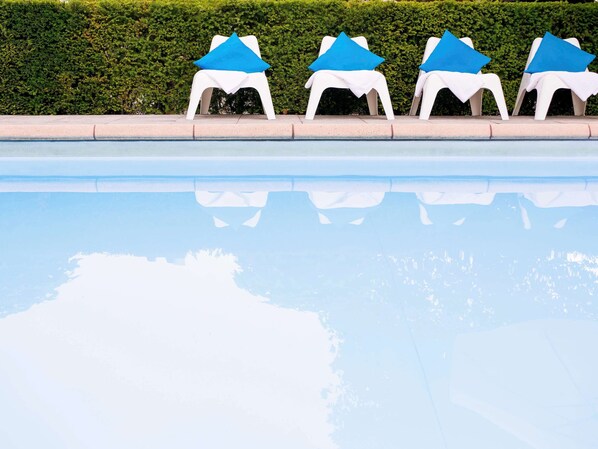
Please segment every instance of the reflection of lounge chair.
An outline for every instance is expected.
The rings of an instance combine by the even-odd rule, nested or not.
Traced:
[[[548,71],[530,74],[531,73],[523,73],[513,113],[514,116],[518,115],[524,99],[525,93],[535,89],[537,92],[537,98],[535,110],[535,120],[545,120],[552,98],[556,90],[561,89],[570,89],[573,103],[574,115],[579,116],[585,115],[586,101],[589,95],[596,94],[596,89],[598,89],[598,74],[590,72],[587,69],[583,72]],[[539,48],[543,38],[536,38],[533,42],[527,61],[525,69],[527,70],[535,55]],[[578,40],[574,38],[563,39],[578,48],[580,47]],[[577,96],[576,91],[583,97]]]
[[[309,197],[314,206],[318,209],[318,217],[321,224],[347,224],[358,225],[363,223],[368,209],[375,207],[381,204],[385,194],[384,192],[336,192],[310,191]]]
[[[578,211],[580,208],[588,206],[598,206],[598,191],[552,191],[548,192],[540,192],[526,193],[522,195],[523,201],[520,201],[520,207],[523,224],[525,229],[531,229],[533,225],[532,220],[533,211],[525,204],[526,200],[532,203],[535,209],[551,209],[550,213],[543,213],[542,221],[550,220],[551,226],[557,229],[561,229],[566,225],[570,215]]]
[[[485,332],[477,332],[461,335],[456,340],[452,352],[452,364],[450,393],[452,401],[480,415],[490,422],[526,443],[526,447],[537,449],[594,449],[598,440],[598,418],[596,411],[598,365],[595,355],[595,347],[598,340],[598,323],[586,320],[536,320],[512,325]]]
[[[224,90],[228,93],[233,93],[242,88],[253,88],[257,90],[261,99],[265,114],[269,120],[275,119],[275,115],[268,83],[265,72],[247,73],[239,71],[223,70],[200,70],[194,75],[189,104],[186,117],[188,120],[192,120],[201,101],[200,114],[207,114],[209,109],[211,96],[214,88],[220,88]],[[257,39],[254,35],[250,35],[239,38],[245,45],[260,57],[261,56]],[[229,37],[217,35],[212,40],[210,52],[226,41]]]
[[[215,227],[240,226],[255,227],[261,217],[261,210],[266,205],[268,197],[268,191],[246,192],[229,192],[195,191],[196,200],[213,218]]]
[[[420,70],[409,115],[416,115],[421,100],[421,108],[419,118],[425,120],[429,119],[438,92],[444,88],[448,88],[463,102],[469,100],[473,116],[480,116],[482,112],[482,98],[484,89],[490,90],[493,94],[502,119],[508,121],[508,113],[500,80],[496,74],[466,73],[447,71],[434,71],[426,72]],[[440,41],[438,37],[430,37],[427,42],[422,62],[425,63]],[[459,39],[473,49],[473,42],[469,37]]]
[[[386,80],[383,74],[374,70],[317,70],[308,80],[306,87],[311,89],[307,110],[305,118],[309,120],[313,119],[323,91],[329,88],[351,89],[358,98],[366,94],[370,115],[378,115],[378,95],[383,106],[387,119],[393,121],[394,115]],[[322,39],[319,55],[323,54],[330,49],[336,38],[331,36],[327,36]],[[363,48],[368,49],[366,37],[360,36],[351,39]]]
[[[468,208],[473,205],[489,206],[493,201],[495,194],[487,192],[481,193],[457,192],[421,192],[416,194],[419,201],[420,217],[421,224],[430,225],[436,223],[449,223],[458,226],[462,225],[466,220],[466,211],[461,206],[465,206]]]

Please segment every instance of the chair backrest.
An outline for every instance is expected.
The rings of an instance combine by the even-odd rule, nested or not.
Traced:
[[[543,38],[538,38],[534,39],[528,57],[525,67],[526,70],[533,59],[541,43]],[[573,45],[578,48],[580,48],[580,46],[579,42],[577,38],[568,38],[563,40]],[[588,69],[585,70],[588,71]]]
[[[322,40],[320,48],[319,55],[320,56],[327,51],[332,45],[336,39],[336,37],[330,36],[325,36]],[[359,36],[357,37],[351,38],[352,40],[362,47],[369,50],[366,38],[363,36]]]
[[[258,42],[256,36],[252,35],[245,36],[241,37],[240,36],[240,40],[255,53],[259,57],[261,58],[261,54],[259,48]],[[219,35],[215,35],[212,40],[210,50],[211,51],[226,41],[230,37]]]

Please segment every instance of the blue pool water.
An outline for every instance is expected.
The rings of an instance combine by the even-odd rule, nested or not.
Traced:
[[[287,448],[590,449],[598,446],[598,180],[589,164],[544,162],[547,175],[500,162],[496,176],[462,164],[453,174],[426,173],[424,164],[408,172],[364,173],[354,166],[349,175],[264,173],[225,176],[226,162],[217,177],[190,171],[178,176],[163,164],[150,176],[114,171],[117,164],[48,168],[41,178],[39,161],[17,161],[0,176],[0,448]]]

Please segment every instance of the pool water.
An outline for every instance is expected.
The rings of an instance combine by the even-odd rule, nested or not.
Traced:
[[[100,193],[65,191],[46,179],[0,195],[0,448],[15,448],[313,448],[566,449],[598,447],[598,195],[588,179],[568,179],[562,186],[526,180],[513,184],[502,178],[493,192],[453,179],[437,179],[426,188],[410,179],[390,190],[377,181],[337,178],[293,180],[291,189],[241,179],[196,183],[193,191],[174,191],[172,178],[167,189],[126,188]]]

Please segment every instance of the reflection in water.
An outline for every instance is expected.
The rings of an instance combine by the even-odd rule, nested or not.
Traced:
[[[462,225],[467,219],[466,213],[471,210],[471,205],[479,205],[488,206],[493,202],[495,194],[488,192],[482,193],[460,192],[419,192],[415,194],[419,200],[420,220],[424,225],[429,225],[440,222],[451,223],[457,226]],[[437,213],[433,221],[430,217],[430,209]],[[435,207],[437,206],[451,206],[449,207]],[[426,207],[426,205],[434,207]]]
[[[581,208],[589,206],[598,206],[598,192],[594,191],[540,191],[523,194],[520,204],[523,225],[525,229],[530,229],[535,225],[544,223],[557,229],[561,229],[566,225],[570,215],[574,214]],[[536,219],[539,214],[543,217]],[[530,202],[534,207],[529,207]]]
[[[79,255],[70,280],[58,288],[55,301],[42,303],[23,313],[4,318],[0,327],[0,412],[2,448],[76,448],[141,447],[146,448],[249,447],[334,448],[328,416],[339,392],[340,379],[331,367],[336,351],[335,336],[324,328],[317,314],[280,308],[235,286],[233,275],[239,268],[231,256],[203,252],[186,256],[182,265],[137,257],[100,254]],[[34,417],[35,432],[29,431]]]
[[[384,197],[384,192],[340,192],[312,191],[308,194],[310,200],[318,210],[318,219],[321,224],[347,224],[358,225],[362,224],[365,218],[365,211],[380,205]]]
[[[1,291],[0,310],[0,402],[0,419],[10,423],[0,435],[0,447],[35,447],[38,436],[45,447],[218,447],[230,449],[242,446],[352,449],[405,447],[453,449],[583,449],[596,447],[598,416],[594,380],[598,366],[594,349],[598,344],[598,239],[598,207],[583,182],[566,185],[496,182],[432,182],[428,180],[333,180],[253,181],[249,183],[195,181],[196,192],[118,194],[0,194]],[[71,273],[65,278],[66,261],[77,253]],[[33,419],[40,432],[27,433]]]
[[[258,223],[261,216],[261,211],[266,205],[268,196],[268,192],[263,191],[255,192],[225,192],[195,191],[196,200],[213,218],[215,227],[226,227],[231,225],[235,227],[242,226],[255,227]]]

